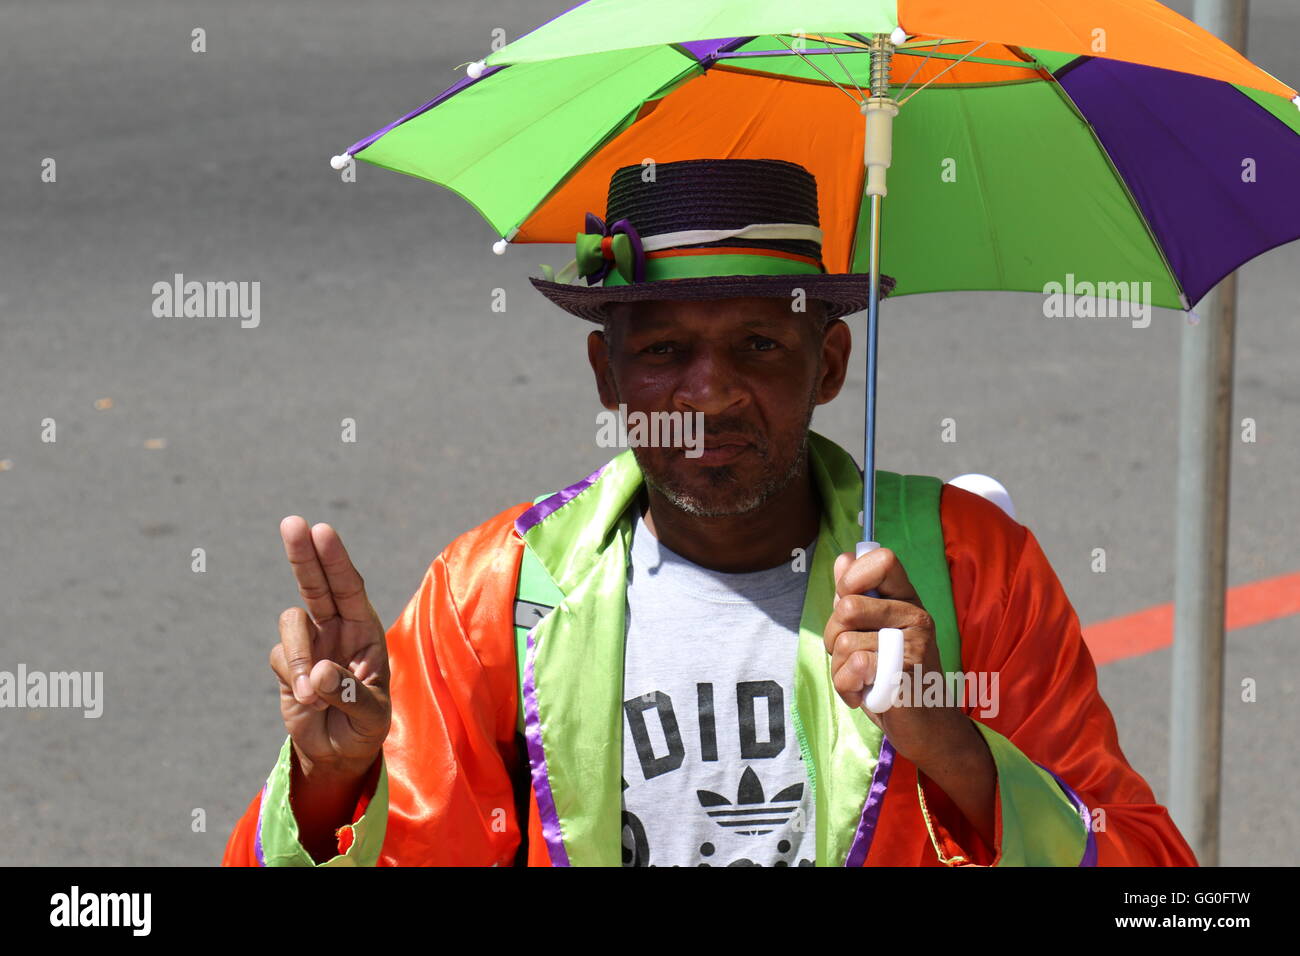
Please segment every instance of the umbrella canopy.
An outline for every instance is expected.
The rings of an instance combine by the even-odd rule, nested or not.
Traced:
[[[1047,291],[1078,279],[1113,299],[1188,310],[1227,275],[1272,247],[1300,238],[1300,95],[1201,28],[1153,0],[800,0],[590,0],[468,68],[466,79],[347,150],[346,155],[442,184],[470,201],[507,242],[571,242],[616,168],[699,158],[783,159],[803,166],[816,176],[826,271],[870,275],[862,537],[857,554],[872,550],[876,360],[880,274],[897,277],[893,295],[960,290]],[[889,226],[882,242],[883,171],[893,165]],[[901,631],[880,632],[882,660],[901,650]],[[883,669],[877,690],[897,680]]]
[[[499,234],[513,242],[570,242],[617,167],[706,157],[785,159],[807,167],[818,179],[826,267],[833,272],[868,272],[867,204],[863,202],[864,125],[858,106],[870,84],[869,34],[901,28],[911,37],[894,50],[889,85],[899,102],[881,270],[899,280],[892,295],[961,290],[1038,291],[1074,275],[1081,282],[1151,282],[1148,304],[1187,309],[1244,262],[1300,235],[1300,117],[1295,92],[1192,23],[1151,0],[998,0],[973,8],[946,0],[819,0],[800,4],[694,0],[591,0],[492,55],[468,77],[347,151],[358,159],[445,185],[472,203]]]

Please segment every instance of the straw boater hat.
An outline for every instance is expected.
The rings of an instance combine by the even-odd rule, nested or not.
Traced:
[[[577,236],[577,256],[558,274],[543,265],[545,279],[529,279],[545,297],[572,314],[597,323],[608,318],[604,308],[611,303],[653,300],[701,300],[748,297],[780,297],[788,300],[801,288],[807,298],[824,301],[830,318],[838,318],[869,307],[869,276],[862,274],[827,274],[822,261],[816,179],[801,165],[774,159],[700,159],[658,164],[648,182],[642,165],[620,167],[611,178],[605,220],[588,212],[585,232]],[[880,298],[886,297],[896,285],[893,277],[880,276]]]

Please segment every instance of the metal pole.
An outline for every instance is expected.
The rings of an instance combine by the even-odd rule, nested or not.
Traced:
[[[879,320],[879,281],[881,197],[873,195],[870,199],[870,242],[869,259],[870,287],[867,334],[863,506],[863,541],[875,541],[874,499],[875,483],[875,453]]]
[[[883,193],[874,190],[872,172],[869,165],[866,190],[870,200],[869,269],[869,298],[866,361],[866,382],[863,467],[864,471],[862,543],[874,542],[875,439],[876,425],[881,225]],[[870,42],[871,77],[869,102],[894,102],[889,99],[892,56],[894,46],[887,34],[874,34]],[[866,150],[871,152],[870,135],[871,127],[869,123]],[[879,188],[884,189],[883,172]]]
[[[1179,457],[1176,511],[1174,642],[1172,655],[1169,811],[1203,867],[1219,865],[1224,655],[1224,629],[1234,348],[1237,289],[1236,273],[1225,278],[1201,303],[1200,322],[1183,324],[1181,347]],[[1194,21],[1240,51],[1245,53],[1249,0],[1195,0]]]

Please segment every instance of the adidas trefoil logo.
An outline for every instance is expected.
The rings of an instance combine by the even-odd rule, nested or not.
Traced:
[[[707,815],[723,828],[742,835],[763,835],[772,832],[774,827],[784,825],[796,810],[803,796],[804,782],[796,783],[781,790],[769,802],[765,802],[762,785],[752,768],[747,766],[739,782],[735,804],[720,794],[707,790],[697,790],[697,796]]]

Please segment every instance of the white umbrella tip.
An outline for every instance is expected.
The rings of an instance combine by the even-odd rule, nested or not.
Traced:
[[[1292,99],[1292,103],[1296,105],[1300,109],[1300,95],[1298,95]]]
[[[907,40],[908,36],[907,32],[900,27],[895,27],[890,36],[890,41],[895,47],[900,46]]]
[[[347,166],[348,163],[351,158],[349,154],[344,153],[335,156],[331,158],[330,163],[331,167],[336,170],[340,170]]]
[[[506,251],[508,244],[507,240],[503,239],[500,239],[493,244],[492,250],[497,255],[504,255]]]
[[[467,69],[467,75],[472,79],[479,79],[485,71],[486,65],[484,61],[480,60],[468,64]]]

